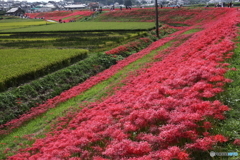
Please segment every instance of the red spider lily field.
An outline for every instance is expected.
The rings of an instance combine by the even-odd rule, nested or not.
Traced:
[[[165,8],[159,12],[164,14],[158,19],[164,24],[160,29],[168,28],[175,29],[174,33],[158,38],[145,48],[138,51],[119,61],[114,65],[53,98],[49,99],[18,118],[10,121],[0,126],[0,150],[1,159],[18,160],[100,160],[170,160],[174,159],[185,160],[195,159],[202,160],[227,158],[232,159],[239,159],[240,134],[239,109],[239,88],[237,83],[239,78],[239,41],[238,28],[240,11],[236,8],[193,8],[175,9]],[[152,21],[153,10],[147,9],[115,11],[103,13],[93,21],[107,20],[125,21],[132,21],[140,19],[144,21]],[[140,38],[139,41],[131,42],[104,52],[108,56],[117,56],[125,53],[132,48],[136,48],[144,43],[150,43],[150,38]],[[228,157],[220,157],[217,153],[234,153]],[[216,155],[211,158],[210,154],[212,150]],[[46,127],[33,128],[39,125],[48,126]],[[57,16],[49,13],[52,17]]]
[[[42,18],[46,20],[50,20],[59,21],[59,19],[61,19],[67,22],[72,21],[70,20],[75,20],[87,17],[92,15],[93,14],[95,13],[91,11],[53,11],[55,12],[37,13],[27,13],[26,16],[28,16],[30,18]]]

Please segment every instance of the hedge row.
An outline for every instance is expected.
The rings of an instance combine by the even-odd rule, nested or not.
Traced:
[[[35,107],[39,103],[41,103],[46,100],[53,97],[70,88],[75,85],[84,81],[88,78],[108,68],[117,62],[117,59],[118,58],[99,53],[92,56],[63,69],[26,84],[2,93],[0,93],[0,124],[3,124],[12,119],[16,118],[20,115],[28,111],[31,107]]]
[[[86,50],[77,50],[76,53],[70,55],[73,55],[68,57],[67,59],[64,53],[64,55],[60,54],[58,55],[63,58],[58,58],[58,60],[55,60],[56,58],[47,57],[50,59],[48,63],[42,63],[41,67],[36,67],[38,66],[33,67],[34,64],[27,64],[23,66],[26,68],[21,68],[21,72],[16,73],[14,76],[10,76],[9,74],[5,75],[7,77],[2,77],[0,80],[0,92],[4,91],[11,87],[15,87],[27,82],[43,76],[70,65],[78,61],[85,59],[88,55],[88,51]],[[31,59],[33,55],[34,56],[37,56],[37,54],[33,54],[32,52],[37,51],[39,50],[26,50],[27,54],[29,54],[29,57],[25,57]],[[12,68],[8,68],[6,72],[15,72],[10,70]],[[39,57],[39,62],[41,59],[41,57]],[[23,63],[25,64],[25,59]]]

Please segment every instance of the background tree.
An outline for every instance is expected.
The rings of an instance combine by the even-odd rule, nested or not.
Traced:
[[[145,0],[141,0],[142,5],[143,4],[147,4],[147,1]]]
[[[125,0],[124,5],[127,6],[132,6],[132,1],[130,0]]]
[[[120,4],[124,4],[124,1],[122,0],[116,0],[116,2],[118,2]]]
[[[114,4],[114,0],[106,0],[106,4],[109,5],[113,5]]]

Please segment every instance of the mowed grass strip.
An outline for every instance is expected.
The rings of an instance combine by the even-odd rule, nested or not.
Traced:
[[[54,32],[63,31],[93,31],[120,30],[146,30],[153,29],[154,27],[154,23],[150,22],[74,22],[70,23],[61,23],[48,25],[40,26],[33,26],[25,28],[15,29],[4,31],[1,32],[49,32],[56,31]]]
[[[70,59],[78,56],[82,54],[86,54],[88,52],[87,50],[79,49],[66,49],[62,50],[58,49],[2,49],[0,53],[0,83],[3,83],[8,80],[14,77],[22,76],[22,75],[33,72],[36,72],[45,68],[45,69],[49,69],[48,67],[58,63],[60,63],[67,59]]]
[[[203,29],[199,28],[193,28],[195,29],[191,29],[181,34],[190,34],[201,31]]]

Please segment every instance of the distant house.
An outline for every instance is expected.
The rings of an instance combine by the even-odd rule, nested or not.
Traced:
[[[100,7],[99,3],[97,2],[92,2],[88,4],[90,10],[94,10]]]
[[[26,12],[20,8],[13,8],[9,10],[6,12],[6,15],[17,16],[18,16],[22,15]]]
[[[57,10],[57,9],[54,4],[48,3],[44,5],[42,4],[37,5],[35,8],[31,8],[32,11],[35,12],[49,12]]]
[[[33,8],[31,9],[35,12],[49,12],[54,11],[54,8],[48,7],[43,7],[39,8]]]
[[[86,8],[86,5],[84,4],[76,4],[74,5],[67,5],[63,7],[66,9],[71,10],[84,9]]]

